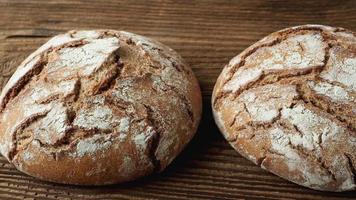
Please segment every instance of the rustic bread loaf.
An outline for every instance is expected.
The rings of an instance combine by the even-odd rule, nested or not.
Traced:
[[[32,54],[20,65],[3,90],[0,99],[0,152],[21,171],[44,180],[63,183],[89,185],[108,184],[129,181],[164,169],[179,154],[195,133],[200,119],[201,111],[201,95],[198,83],[192,71],[176,52],[160,43],[145,37],[122,31],[97,30],[93,31],[71,31],[53,38]]]
[[[212,103],[215,121],[225,137],[236,150],[245,157],[265,169],[288,180],[307,187],[319,190],[336,191],[342,191],[355,189],[356,170],[356,102],[356,40],[355,33],[344,29],[318,25],[306,25],[286,29],[269,35],[256,43],[231,60],[229,64],[224,68],[214,88]]]

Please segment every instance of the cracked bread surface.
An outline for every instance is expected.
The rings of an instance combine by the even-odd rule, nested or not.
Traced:
[[[356,96],[356,37],[354,32],[345,29],[319,25],[305,25],[285,29],[271,34],[249,47],[240,54],[232,59],[224,68],[218,79],[213,91],[212,106],[215,120],[220,130],[232,146],[243,156],[265,169],[285,179],[312,189],[330,191],[340,191],[355,190],[356,186]]]
[[[167,46],[148,38],[124,31],[104,30],[72,31],[54,37],[33,53],[20,65],[2,91],[0,98],[0,152],[21,171],[44,180],[63,183],[86,185],[97,185],[117,183],[133,180],[151,173],[161,171],[168,166],[195,134],[201,116],[201,95],[198,83],[192,71],[179,55]]]

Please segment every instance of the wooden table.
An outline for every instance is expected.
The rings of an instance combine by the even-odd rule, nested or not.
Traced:
[[[261,169],[242,157],[229,146],[217,129],[212,118],[210,106],[210,96],[215,81],[222,68],[231,58],[262,37],[274,31],[290,26],[302,24],[323,24],[343,27],[356,31],[356,0],[326,1],[311,0],[302,2],[297,0],[290,1],[278,0],[269,1],[247,0],[211,0],[193,1],[189,0],[175,1],[162,0],[148,1],[133,1],[125,0],[121,1],[55,0],[42,1],[38,0],[0,0],[0,90],[21,61],[52,36],[73,29],[84,29],[105,28],[130,31],[156,39],[174,48],[190,63],[200,82],[204,98],[204,116],[198,133],[186,149],[164,172],[126,184],[101,187],[82,187],[53,184],[37,180],[18,171],[2,157],[0,157],[0,199],[7,199],[174,199],[229,199],[250,198],[277,199],[283,198],[300,199],[327,199],[356,198],[356,192],[333,193],[313,191],[286,181]]]

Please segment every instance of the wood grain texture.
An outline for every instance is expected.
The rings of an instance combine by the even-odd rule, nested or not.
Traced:
[[[0,0],[0,90],[21,61],[52,36],[73,29],[85,29],[104,28],[130,31],[156,39],[174,48],[190,63],[200,82],[204,98],[204,116],[197,135],[182,154],[164,172],[126,184],[101,187],[82,187],[53,184],[37,180],[18,171],[2,157],[0,157],[0,199],[241,199],[333,199],[356,198],[356,192],[333,193],[313,191],[286,181],[259,168],[236,153],[222,137],[214,124],[210,107],[210,95],[216,79],[224,65],[235,55],[267,34],[286,27],[303,24],[322,24],[347,28],[356,31],[356,0],[327,1],[311,0],[307,1],[261,0],[199,0],[170,1],[166,0],[145,1],[113,0],[97,1],[81,0],[50,0],[46,1],[34,0]]]

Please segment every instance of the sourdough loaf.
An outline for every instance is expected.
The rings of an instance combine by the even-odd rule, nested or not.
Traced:
[[[232,59],[222,72],[218,79],[213,92],[212,104],[215,121],[225,137],[239,153],[256,164],[273,173],[298,184],[318,190],[336,191],[355,190],[356,168],[356,78],[356,38],[354,32],[340,28],[317,25],[306,25],[286,29],[273,33],[254,44]]]
[[[129,181],[152,173],[161,171],[178,155],[193,136],[199,123],[201,112],[201,96],[198,83],[192,71],[177,53],[168,47],[151,39],[127,32],[107,30],[96,30],[92,31],[73,31],[54,37],[28,57],[18,68],[2,91],[0,99],[0,152],[21,171],[44,180],[63,183],[89,185],[101,185]]]

